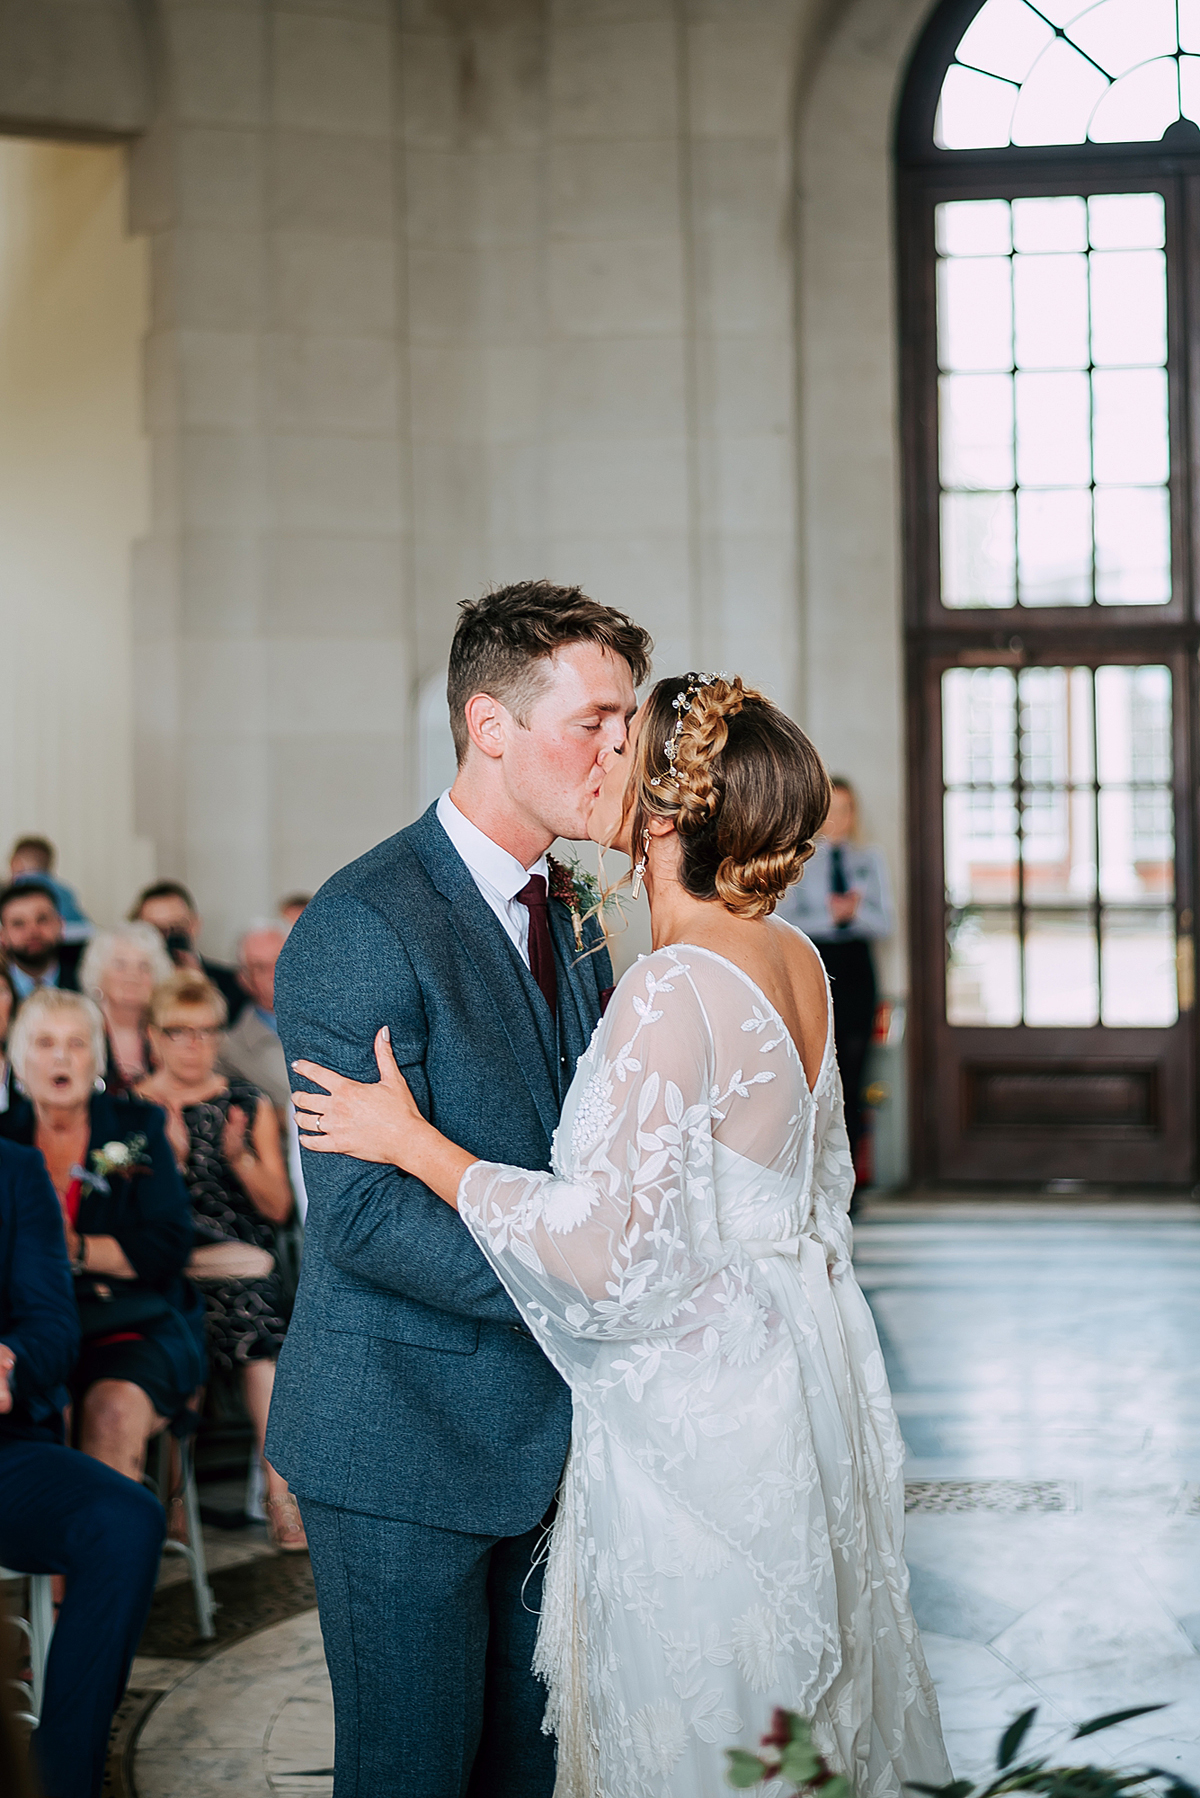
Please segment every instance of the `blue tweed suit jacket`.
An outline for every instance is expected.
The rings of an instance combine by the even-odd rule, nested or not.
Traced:
[[[267,1445],[268,1457],[300,1496],[356,1512],[475,1534],[517,1536],[540,1521],[556,1488],[569,1444],[571,1398],[454,1210],[418,1181],[393,1169],[337,1155],[305,1155],[309,1209],[298,1299],[278,1366]],[[613,979],[605,949],[579,959],[567,908],[550,904],[558,977],[558,1020],[430,808],[419,821],[337,873],[310,903],[288,937],[276,974],[276,1015],[288,1061],[310,1058],[355,1079],[376,1079],[373,1037],[387,1023],[395,1056],[422,1110],[448,1137],[482,1159],[545,1169],[565,1092],[600,1014],[601,992]]]

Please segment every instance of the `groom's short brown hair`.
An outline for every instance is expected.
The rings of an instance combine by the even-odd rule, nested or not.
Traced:
[[[560,586],[540,580],[515,583],[492,591],[478,599],[461,602],[461,614],[450,651],[447,693],[451,727],[459,765],[464,761],[469,744],[464,708],[473,695],[482,692],[499,701],[523,725],[544,684],[544,671],[538,666],[563,646],[578,642],[590,642],[627,660],[635,687],[647,678],[653,644],[649,634],[625,614],[592,600],[577,586]]]

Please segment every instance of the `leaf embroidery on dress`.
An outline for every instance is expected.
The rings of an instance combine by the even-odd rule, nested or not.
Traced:
[[[819,1746],[868,1798],[903,1798],[901,1777],[945,1783],[934,1703],[907,1600],[897,1497],[904,1453],[870,1316],[852,1273],[846,1207],[854,1185],[830,1034],[811,1092],[774,1008],[729,965],[678,946],[645,958],[621,982],[578,1070],[553,1145],[553,1175],[476,1162],[463,1178],[458,1208],[574,1395],[573,1473],[587,1528],[573,1538],[599,1781],[595,1798],[696,1798],[719,1760],[719,1744],[737,1740],[774,1701],[812,1714]],[[839,1368],[828,1359],[826,1341],[841,1342]]]

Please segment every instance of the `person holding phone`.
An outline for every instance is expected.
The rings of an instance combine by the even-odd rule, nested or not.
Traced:
[[[207,960],[197,949],[202,923],[192,894],[182,883],[164,879],[144,889],[129,914],[129,921],[144,921],[158,929],[164,940],[167,951],[177,969],[191,969],[204,975],[221,993],[227,1007],[228,1023],[232,1027],[249,999],[239,980],[237,970],[225,964]]]

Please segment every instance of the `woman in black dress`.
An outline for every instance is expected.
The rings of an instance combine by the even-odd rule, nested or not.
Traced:
[[[182,1412],[205,1377],[203,1301],[184,1275],[194,1240],[188,1200],[156,1106],[95,1090],[105,1051],[104,1023],[94,1003],[77,993],[42,987],[23,1002],[10,1036],[14,1069],[27,1095],[0,1119],[0,1135],[39,1149],[60,1202],[81,1325],[82,1349],[71,1380],[78,1445],[86,1453],[133,1479],[142,1478],[147,1442]]]
[[[150,1037],[157,1072],[138,1086],[139,1095],[163,1107],[167,1115],[167,1130],[190,1196],[197,1245],[189,1269],[203,1291],[207,1310],[209,1355],[212,1364],[239,1379],[262,1455],[276,1363],[286,1329],[289,1302],[275,1259],[276,1227],[289,1221],[293,1204],[274,1110],[256,1088],[244,1082],[230,1082],[215,1068],[226,1011],[222,995],[202,974],[182,969],[155,989],[150,1006]],[[307,1546],[295,1499],[263,1455],[268,1523],[275,1545],[290,1552]]]

